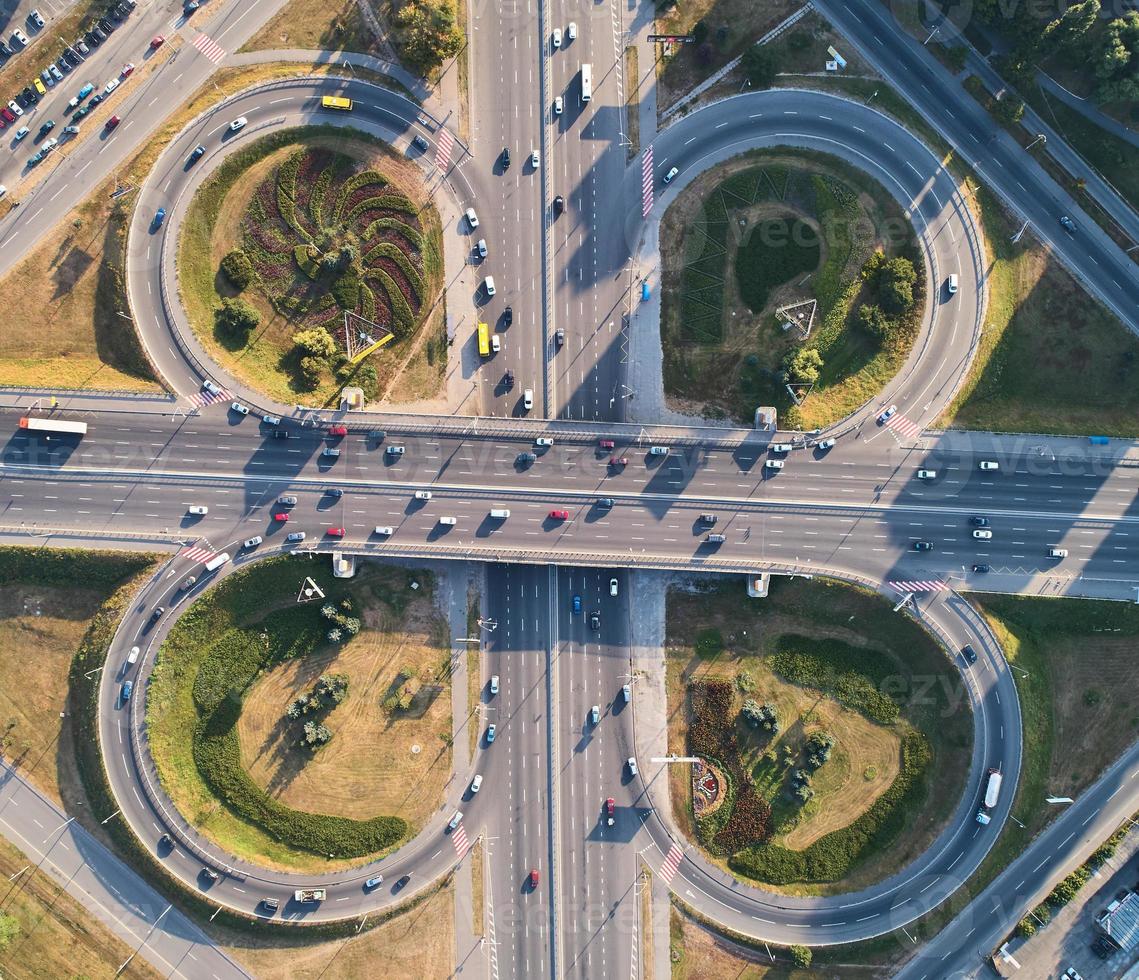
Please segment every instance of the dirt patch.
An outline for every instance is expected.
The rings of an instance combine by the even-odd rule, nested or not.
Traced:
[[[251,51],[289,48],[316,51],[332,51],[343,50],[369,53],[384,53],[384,49],[374,38],[360,9],[360,0],[291,0],[240,50]],[[368,1],[375,15],[382,16],[384,4]]]
[[[382,604],[363,610],[364,629],[351,642],[315,657],[281,665],[259,678],[246,700],[239,727],[242,756],[254,781],[283,802],[296,809],[361,819],[394,812],[418,829],[434,811],[452,771],[450,754],[451,708],[445,672],[448,658],[438,645],[442,617],[429,599],[414,599],[400,615]],[[332,742],[314,752],[298,744],[300,723],[284,716],[290,702],[310,691],[321,674],[344,673],[350,678],[348,698],[328,715],[325,724],[334,731]],[[412,705],[405,711],[389,711],[381,704],[398,678],[409,677],[416,688]]]

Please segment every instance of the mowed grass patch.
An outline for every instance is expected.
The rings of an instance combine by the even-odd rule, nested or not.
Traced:
[[[393,980],[443,980],[453,974],[455,932],[453,884],[448,884],[411,908],[360,934],[331,941],[315,942],[311,939],[282,937],[269,941],[230,936],[224,931],[217,937],[228,952],[260,980],[355,980],[376,975],[378,964],[382,964],[382,975]]]
[[[750,603],[741,598],[739,583],[708,583],[696,593],[673,590],[668,596],[666,680],[669,706],[669,750],[686,753],[689,717],[685,692],[689,682],[729,678],[737,687],[737,703],[744,697],[776,704],[782,731],[773,743],[758,744],[748,758],[758,790],[772,802],[776,847],[808,848],[871,809],[876,799],[888,792],[907,757],[898,746],[920,731],[932,755],[905,807],[898,807],[892,823],[866,847],[841,881],[791,883],[782,888],[791,894],[830,894],[864,887],[902,868],[929,846],[958,802],[972,742],[972,720],[958,674],[936,645],[915,623],[891,613],[889,605],[870,593],[833,582],[776,582],[768,599]],[[781,760],[780,736],[797,745],[815,729],[838,735],[835,753],[816,775],[818,797],[802,809],[785,798],[787,771],[762,757],[774,745]],[[870,678],[868,691],[891,692],[885,702],[902,715],[900,721],[886,725],[873,722],[872,704],[852,700],[846,685],[822,678],[810,684],[790,681],[784,657],[806,653],[824,660],[830,643],[843,655],[833,660],[843,677],[855,671]],[[674,812],[681,827],[694,836],[689,769],[675,766],[669,773]],[[723,649],[700,657],[695,651],[712,629],[722,638]],[[735,734],[748,753],[750,736],[738,723]]]
[[[0,282],[5,295],[19,299],[7,304],[0,336],[0,385],[81,389],[160,391],[130,318],[117,314],[127,309],[123,293],[123,265],[126,227],[131,206],[122,199],[111,200],[113,181],[108,181],[90,194]]]
[[[379,49],[356,0],[291,0],[252,38],[241,48],[242,52],[279,49],[297,49],[317,51],[348,51],[378,53]],[[381,4],[370,4],[377,17],[382,15]]]
[[[43,978],[47,980],[63,977],[96,977],[157,978],[161,976],[142,956],[131,958],[133,950],[62,889],[53,878],[36,869],[37,856],[25,854],[0,837],[0,874],[7,880],[1,916],[14,918],[18,928],[11,940],[0,948],[0,974],[14,978]]]
[[[1026,238],[1016,245],[1009,240],[1017,228],[987,189],[970,180],[971,204],[982,218],[988,262],[988,307],[980,345],[964,385],[939,421],[953,427],[1002,431],[1129,436],[1139,433],[1139,341],[1104,307],[1088,295],[1044,247]]]
[[[421,588],[399,612],[379,602],[361,612],[365,625],[360,634],[341,646],[273,667],[259,678],[246,696],[238,729],[243,757],[255,782],[289,807],[361,819],[380,813],[398,813],[415,832],[435,810],[451,773],[451,703],[447,686],[448,651],[440,647],[442,620],[427,590]],[[325,723],[335,732],[332,741],[314,753],[298,744],[299,722],[284,719],[284,705],[312,690],[321,674],[345,673],[351,680],[347,700],[330,712]],[[411,711],[386,710],[381,702],[403,679],[417,690],[417,699]],[[372,586],[381,593],[406,588],[406,573],[401,569],[381,569]]]
[[[862,279],[863,268],[876,251],[917,259],[910,225],[899,207],[876,182],[835,158],[806,151],[766,150],[747,152],[702,174],[677,197],[662,219],[662,300],[661,329],[665,393],[685,409],[749,422],[757,405],[773,405],[782,412],[794,407],[784,382],[784,357],[800,348],[814,348],[823,360],[818,381],[791,424],[816,428],[842,417],[873,395],[900,367],[908,353],[924,303],[924,281],[919,277],[914,307],[892,341],[884,343],[857,324],[850,314],[861,302],[875,302]],[[814,300],[817,304],[806,339],[807,319],[786,331],[776,312],[781,306]]]
[[[238,856],[286,869],[313,871],[352,866],[354,858],[381,852],[385,846],[369,851],[374,842],[393,843],[394,818],[375,807],[367,817],[349,818],[312,809],[291,808],[265,794],[245,772],[251,761],[242,757],[237,725],[244,709],[243,698],[254,696],[259,678],[278,667],[318,662],[331,651],[323,639],[329,624],[320,614],[320,605],[350,597],[356,612],[366,622],[380,603],[401,620],[411,600],[431,593],[430,575],[416,572],[420,590],[411,590],[411,573],[365,562],[353,580],[335,580],[327,568],[305,567],[303,575],[293,559],[285,557],[264,561],[231,576],[200,598],[175,625],[161,648],[147,694],[148,733],[161,780],[182,814],[217,843]],[[320,603],[297,607],[295,599],[305,574],[311,575],[328,597]],[[352,748],[382,758],[386,747],[382,744]],[[445,649],[446,634],[441,622],[435,639],[441,652]],[[336,711],[327,720],[336,740]],[[363,691],[359,697],[382,697],[383,693]],[[352,705],[353,690],[337,711]],[[291,697],[278,707],[283,716]],[[364,625],[359,639],[372,632]]]
[[[82,797],[74,757],[70,750],[70,718],[60,717],[67,710],[69,666],[98,609],[120,583],[150,564],[150,558],[125,554],[47,549],[0,548],[0,742],[5,758],[17,765],[22,775],[60,806]]]
[[[1018,597],[974,594],[971,598],[993,629],[1014,671],[1023,719],[1023,762],[1012,815],[1026,826],[1022,829],[1010,820],[976,875],[978,890],[1003,868],[1058,814],[1043,802],[1046,795],[1077,796],[1139,736],[1139,681],[1133,668],[1139,644],[1139,607],[1128,603],[1055,598]]]

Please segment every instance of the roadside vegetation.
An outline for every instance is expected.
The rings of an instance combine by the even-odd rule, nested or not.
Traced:
[[[306,127],[268,135],[229,157],[198,191],[187,215],[179,245],[179,277],[191,323],[211,355],[229,371],[280,401],[331,404],[345,384],[359,385],[370,402],[387,391],[428,330],[422,353],[440,377],[446,357],[437,301],[442,281],[441,228],[416,167],[378,142],[329,127]],[[344,313],[352,314],[351,339],[362,355],[350,359],[344,331]]]
[[[3,907],[0,911],[0,971],[5,977],[20,978],[95,977],[157,978],[161,976],[141,957],[134,957],[125,969],[122,965],[134,951],[76,901],[64,892],[55,880],[36,867],[36,858],[19,850],[0,837],[0,873],[6,881]]]
[[[357,0],[289,0],[269,22],[241,48],[242,52],[265,50],[299,49],[315,51],[349,51],[382,55],[382,51],[378,42],[371,32]],[[371,4],[374,11],[378,5]]]
[[[762,0],[756,3],[745,0],[657,0],[654,34],[691,35],[694,43],[672,45],[670,55],[660,56],[664,45],[657,45],[657,113],[665,110],[702,81],[712,75],[801,6],[801,0]]]
[[[1047,795],[1077,796],[1139,736],[1139,681],[1132,670],[1139,628],[1139,607],[1129,603],[1053,598],[1022,597],[973,594],[972,599],[986,617],[1014,670],[1023,719],[1023,762],[1012,814],[1024,827],[1010,821],[979,870],[977,890],[1003,868],[1046,826],[1058,811],[1043,802]]]
[[[662,221],[662,338],[665,392],[684,408],[747,423],[758,405],[775,405],[786,427],[815,428],[841,418],[879,390],[903,362],[919,329],[925,287],[921,260],[903,212],[875,181],[831,157],[806,151],[749,151],[699,176],[669,208]],[[818,308],[801,307],[788,318],[777,316],[779,307],[815,300]]]
[[[888,876],[919,855],[934,838],[958,801],[971,745],[971,714],[956,669],[921,628],[866,591],[824,580],[777,582],[763,602],[742,603],[739,583],[702,583],[695,592],[672,590],[668,598],[666,683],[669,701],[669,751],[707,759],[718,792],[690,767],[672,767],[669,779],[676,819],[715,861],[736,873],[797,894],[828,894],[856,889]]]
[[[122,583],[152,566],[150,556],[107,552],[0,547],[0,753],[27,779],[60,806],[80,794],[78,775],[70,748],[72,720],[67,716],[68,666],[100,608]]]
[[[304,577],[291,556],[263,561],[229,576],[195,602],[173,627],[158,655],[147,696],[148,734],[161,780],[182,815],[221,846],[239,856],[294,870],[335,869],[381,853],[408,837],[436,807],[450,771],[450,703],[445,694],[449,660],[445,624],[432,604],[433,585],[430,574],[365,563],[353,580],[333,580],[330,569],[304,568],[327,595],[323,601],[297,604],[296,596]],[[316,693],[322,686],[340,694],[323,699]],[[319,703],[308,715],[310,697]]]

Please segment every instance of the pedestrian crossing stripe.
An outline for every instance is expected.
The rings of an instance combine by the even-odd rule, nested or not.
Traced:
[[[944,591],[950,588],[949,584],[942,580],[909,580],[905,581],[890,581],[886,584],[899,591],[905,593],[928,592]]]
[[[672,880],[683,857],[683,851],[681,847],[675,843],[673,843],[665,860],[661,867],[659,874],[663,882],[667,884]]]
[[[218,64],[226,56],[226,52],[224,48],[210,37],[203,33],[199,33],[193,42],[194,46],[214,64]]]

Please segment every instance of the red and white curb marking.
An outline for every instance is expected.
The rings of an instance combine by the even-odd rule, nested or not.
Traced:
[[[440,128],[437,139],[437,149],[435,159],[435,165],[441,170],[446,170],[454,143],[454,139],[450,132],[444,128]]]
[[[652,209],[654,201],[653,196],[654,181],[653,176],[653,149],[651,145],[644,150],[642,161],[642,191],[643,195],[642,216],[646,217]]]
[[[917,438],[923,430],[921,426],[902,415],[896,414],[885,422],[885,427],[894,431],[904,437],[909,438]]]
[[[183,557],[189,558],[201,563],[206,563],[215,556],[218,552],[213,549],[197,546],[193,546],[185,549],[179,554]]]
[[[199,392],[192,395],[188,396],[188,401],[194,406],[199,408],[208,406],[220,401],[230,400],[231,394],[227,389],[222,389],[216,394],[211,394],[204,392]]]
[[[917,580],[913,581],[888,581],[888,585],[897,590],[904,593],[931,592],[944,591],[950,588],[949,584],[942,580]]]
[[[225,57],[227,52],[219,44],[206,34],[198,34],[193,43],[195,47],[213,63],[217,64]]]
[[[683,851],[681,847],[674,842],[659,871],[659,876],[666,885],[672,880],[683,857]]]
[[[464,828],[461,825],[452,832],[452,842],[457,855],[460,860],[464,857],[471,847]]]

